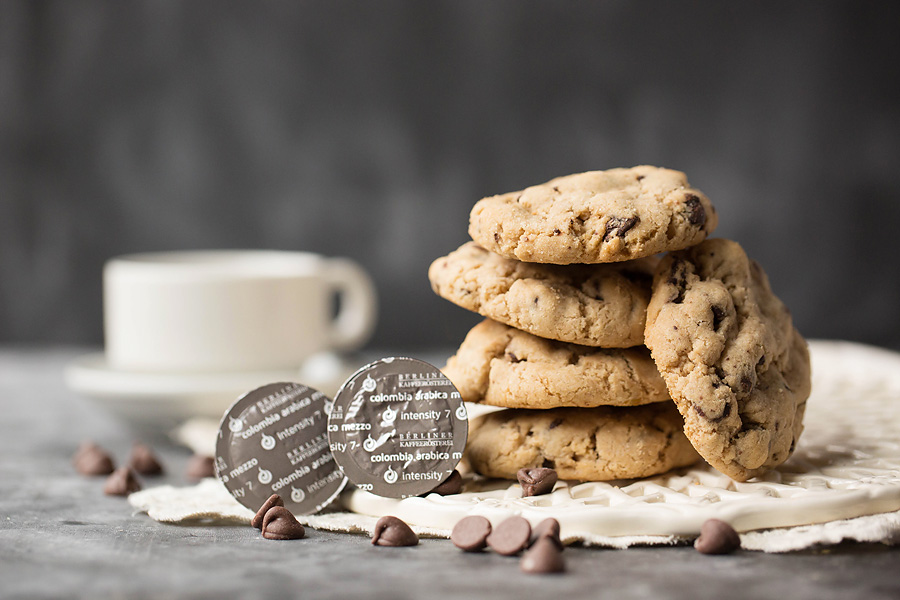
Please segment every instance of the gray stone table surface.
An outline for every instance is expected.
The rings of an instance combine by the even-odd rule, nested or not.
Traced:
[[[307,540],[277,542],[265,540],[248,526],[181,526],[161,524],[133,511],[124,499],[103,496],[102,480],[78,476],[70,467],[70,457],[81,440],[92,439],[111,450],[120,462],[125,460],[135,435],[126,426],[66,389],[61,376],[64,365],[82,351],[78,349],[6,348],[0,354],[0,598],[158,598],[181,597],[222,598],[522,598],[779,598],[805,600],[900,598],[900,548],[873,544],[848,544],[780,555],[744,551],[721,557],[704,556],[689,547],[613,550],[576,547],[566,548],[567,574],[554,576],[526,576],[519,571],[517,559],[490,554],[464,554],[446,540],[426,539],[413,548],[374,548],[365,536],[309,530]],[[146,483],[186,483],[182,475],[188,451],[155,441],[169,474]]]

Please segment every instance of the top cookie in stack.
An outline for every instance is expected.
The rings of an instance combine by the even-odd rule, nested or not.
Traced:
[[[785,307],[770,291],[763,271],[733,241],[705,239],[717,224],[716,211],[705,194],[689,186],[684,173],[648,166],[569,175],[522,191],[482,199],[472,209],[469,232],[474,241],[433,263],[428,273],[435,293],[488,319],[474,328],[444,369],[466,400],[508,408],[485,416],[473,428],[467,454],[474,468],[488,476],[513,477],[520,468],[553,466],[562,478],[604,480],[646,476],[695,462],[698,451],[708,462],[734,479],[745,480],[787,459],[802,428],[803,406],[809,391],[808,355]],[[671,252],[663,261],[655,255]]]

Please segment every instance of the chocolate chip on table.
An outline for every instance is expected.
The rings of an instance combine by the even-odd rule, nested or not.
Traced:
[[[107,478],[104,485],[104,493],[108,495],[121,496],[126,496],[134,492],[140,491],[142,487],[131,468],[126,466],[115,470]]]
[[[521,516],[512,516],[503,521],[495,527],[487,538],[487,543],[490,548],[499,554],[508,556],[515,555],[528,546],[531,536],[531,528],[529,522]]]
[[[565,563],[560,549],[549,537],[542,537],[536,541],[534,545],[524,554],[520,562],[520,568],[524,573],[539,574],[560,573],[565,571]]]
[[[442,496],[457,494],[462,491],[462,479],[460,473],[454,469],[448,478],[426,494],[435,493]]]
[[[741,544],[739,534],[727,523],[717,519],[709,519],[702,524],[701,528],[700,535],[696,540],[694,545],[696,550],[705,554],[727,554],[739,549]]]
[[[129,466],[137,473],[144,475],[160,475],[163,471],[163,467],[149,446],[139,442],[135,442],[132,447],[132,451],[129,462]]]
[[[199,454],[194,454],[189,460],[185,471],[185,475],[188,479],[197,480],[208,478],[215,477],[215,462],[213,457]]]
[[[526,497],[545,494],[552,491],[553,487],[558,480],[558,476],[555,470],[551,468],[539,467],[541,468],[522,468],[517,473],[517,478],[522,488],[523,493],[523,497]]]
[[[251,526],[258,529],[262,529],[265,516],[270,509],[274,507],[284,507],[284,500],[277,494],[272,494],[261,506],[251,521]]]
[[[560,523],[554,518],[546,518],[533,528],[530,540],[531,547],[543,538],[549,539],[553,542],[562,550],[564,547],[560,538]]]
[[[108,475],[115,470],[114,462],[111,456],[103,449],[91,441],[84,441],[73,456],[72,462],[74,467],[78,473],[89,476]]]
[[[383,516],[376,523],[372,540],[372,545],[397,547],[400,546],[414,546],[418,544],[418,537],[406,523],[398,518],[393,516]]]
[[[274,540],[279,540],[302,539],[305,535],[305,529],[288,509],[283,506],[273,506],[266,513],[261,528],[262,536],[267,539]]]
[[[490,521],[485,517],[476,515],[471,515],[464,518],[457,522],[452,530],[450,538],[454,545],[467,552],[476,552],[484,549],[487,544],[487,538],[491,534],[492,528]]]

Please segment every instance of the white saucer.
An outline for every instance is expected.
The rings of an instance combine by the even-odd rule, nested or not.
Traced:
[[[331,353],[325,353],[309,358],[301,368],[240,372],[202,373],[180,373],[125,371],[114,368],[108,362],[103,352],[80,356],[66,367],[64,377],[68,387],[118,417],[143,430],[166,431],[191,417],[206,417],[218,420],[236,399],[248,391],[265,384],[280,381],[298,381],[333,396],[341,384],[359,365],[352,365],[346,360]]]

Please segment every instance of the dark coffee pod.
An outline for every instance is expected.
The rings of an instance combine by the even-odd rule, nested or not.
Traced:
[[[295,517],[289,510],[282,506],[273,506],[266,513],[261,528],[262,536],[267,539],[274,540],[283,540],[300,539],[305,537],[305,530]]]
[[[549,539],[554,543],[562,550],[564,546],[561,541],[560,534],[560,523],[554,518],[546,518],[533,528],[530,543],[530,545],[534,545],[538,541],[543,538]]]
[[[153,476],[163,474],[163,468],[161,464],[150,447],[145,444],[136,441],[133,445],[131,455],[129,461],[129,465],[136,473],[147,476]]]
[[[529,522],[521,516],[512,516],[503,521],[495,527],[487,538],[487,543],[490,548],[499,554],[510,556],[517,554],[529,545],[531,534],[531,528]]]
[[[543,574],[560,573],[565,571],[565,563],[561,552],[558,546],[548,537],[542,537],[524,554],[520,562],[520,567],[523,572],[531,574]]]
[[[466,411],[459,393],[450,381],[434,366],[412,358],[390,357],[371,363],[358,371],[346,381],[338,392],[328,419],[328,440],[336,461],[345,475],[360,489],[384,497],[403,498],[427,493],[450,476],[461,458],[467,437],[468,423]]]
[[[522,468],[517,473],[517,478],[522,488],[523,493],[523,497],[527,497],[549,493],[553,488],[558,479],[558,476],[555,470],[550,468]]]
[[[491,534],[492,528],[490,521],[485,517],[476,515],[471,515],[464,518],[457,522],[452,530],[450,539],[455,546],[467,552],[475,552],[483,550],[487,544],[487,538]]]
[[[414,546],[418,544],[418,537],[406,523],[398,518],[393,516],[383,516],[376,523],[372,540],[372,545],[397,547],[400,546]]]
[[[454,469],[450,476],[444,481],[426,494],[423,495],[434,493],[442,496],[458,494],[462,491],[462,478],[459,472]]]
[[[255,389],[238,399],[225,414],[220,425],[216,448],[216,471],[219,478],[235,499],[254,512],[274,493],[282,497],[285,506],[294,514],[312,514],[330,504],[348,482],[337,466],[328,445],[326,426],[330,400],[320,392],[299,383],[273,383]]]
[[[251,521],[251,526],[258,529],[262,529],[263,523],[266,515],[269,510],[274,507],[284,507],[284,500],[277,494],[272,494],[261,506]]]
[[[741,543],[739,535],[728,523],[717,519],[709,519],[702,524],[700,535],[696,540],[694,545],[696,550],[705,554],[728,554],[740,548]]]
[[[104,450],[90,441],[84,441],[73,456],[72,462],[74,467],[79,474],[90,476],[107,475],[111,474],[115,470],[113,458]]]
[[[215,477],[215,462],[213,457],[198,454],[194,454],[188,461],[185,472],[185,476],[189,479],[194,480],[198,480],[206,478]]]
[[[108,495],[119,496],[126,496],[134,492],[140,491],[142,487],[131,468],[129,467],[121,467],[108,476],[104,485],[104,493]]]

